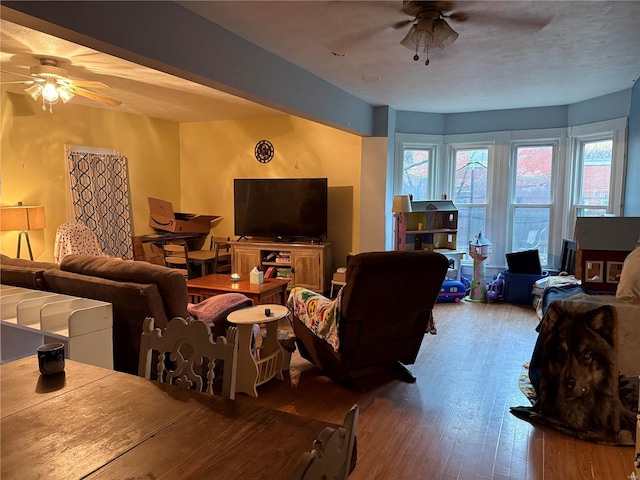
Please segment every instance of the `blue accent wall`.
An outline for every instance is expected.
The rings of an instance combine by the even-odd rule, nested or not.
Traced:
[[[625,201],[624,212],[624,216],[640,216],[640,82],[637,79],[631,91],[630,110],[628,120],[628,153],[626,179]]]
[[[481,133],[505,131],[530,130],[567,127],[592,123],[630,116],[630,104],[632,97],[632,89],[622,91],[570,105],[546,107],[445,114],[439,114],[401,111],[397,112],[397,133],[445,135]],[[639,97],[638,91],[634,96]]]
[[[617,92],[574,104],[569,106],[568,125],[573,126],[588,124],[603,121],[626,117],[629,115],[630,102],[631,98],[631,88],[623,91]]]

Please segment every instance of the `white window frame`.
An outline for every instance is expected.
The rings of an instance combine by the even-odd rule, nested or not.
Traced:
[[[551,254],[550,250],[555,243],[553,239],[556,230],[553,220],[556,216],[556,210],[557,206],[555,200],[557,196],[558,174],[560,161],[561,143],[561,138],[542,138],[544,139],[522,140],[512,141],[509,164],[509,171],[510,179],[509,183],[508,222],[507,234],[506,238],[509,252],[513,250],[515,213],[517,209],[540,208],[547,208],[549,213],[547,256],[547,261],[543,263],[543,268],[551,264]],[[517,175],[517,161],[518,149],[530,147],[552,147],[551,183],[549,203],[528,204],[515,202]]]
[[[402,191],[402,184],[404,160],[404,151],[407,149],[430,150],[430,155],[427,194],[427,199],[430,194],[433,198],[440,182],[439,177],[441,177],[441,161],[440,161],[442,142],[442,136],[428,135],[402,134],[396,134],[395,140],[395,154],[396,160],[394,166],[393,195],[399,195]]]
[[[566,209],[569,213],[567,230],[573,238],[578,208],[590,207],[579,202],[582,184],[582,172],[583,168],[582,155],[584,144],[604,140],[612,140],[611,172],[609,190],[609,201],[606,210],[607,215],[624,216],[624,189],[626,174],[627,117],[608,121],[574,127],[570,128],[571,148],[570,177],[572,181],[572,192]]]
[[[575,219],[574,199],[576,190],[577,150],[579,142],[613,138],[613,143],[609,213],[622,217],[624,209],[624,188],[626,163],[627,117],[613,120],[568,128],[557,128],[521,131],[509,131],[441,136],[397,133],[395,137],[395,157],[391,195],[399,194],[401,188],[404,147],[424,149],[434,148],[435,154],[430,175],[432,198],[437,200],[444,193],[451,199],[455,180],[455,149],[489,148],[488,174],[486,207],[486,222],[484,235],[493,242],[493,253],[486,264],[497,269],[506,267],[505,253],[509,251],[512,244],[512,186],[515,174],[511,173],[513,156],[517,146],[555,145],[552,172],[552,195],[549,230],[548,267],[558,266],[563,238],[573,238]],[[458,249],[466,249],[468,239],[458,238]]]

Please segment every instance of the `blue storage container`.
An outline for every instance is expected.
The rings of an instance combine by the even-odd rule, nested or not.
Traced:
[[[513,274],[508,271],[510,270],[504,270],[504,299],[506,302],[519,304],[532,305],[533,303],[534,295],[532,291],[536,281],[549,275],[549,272],[544,272],[540,275],[530,274]]]

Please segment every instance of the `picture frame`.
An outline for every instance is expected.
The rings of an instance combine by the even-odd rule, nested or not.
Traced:
[[[607,262],[607,269],[606,282],[609,283],[617,284],[619,283],[623,265],[623,262]]]

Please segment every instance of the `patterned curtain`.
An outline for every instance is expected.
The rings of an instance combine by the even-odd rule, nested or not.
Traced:
[[[67,151],[67,158],[74,215],[76,221],[84,224],[92,230],[97,236],[104,253],[115,257],[133,259],[133,252],[127,167],[127,160],[125,156],[90,153],[75,151]]]

